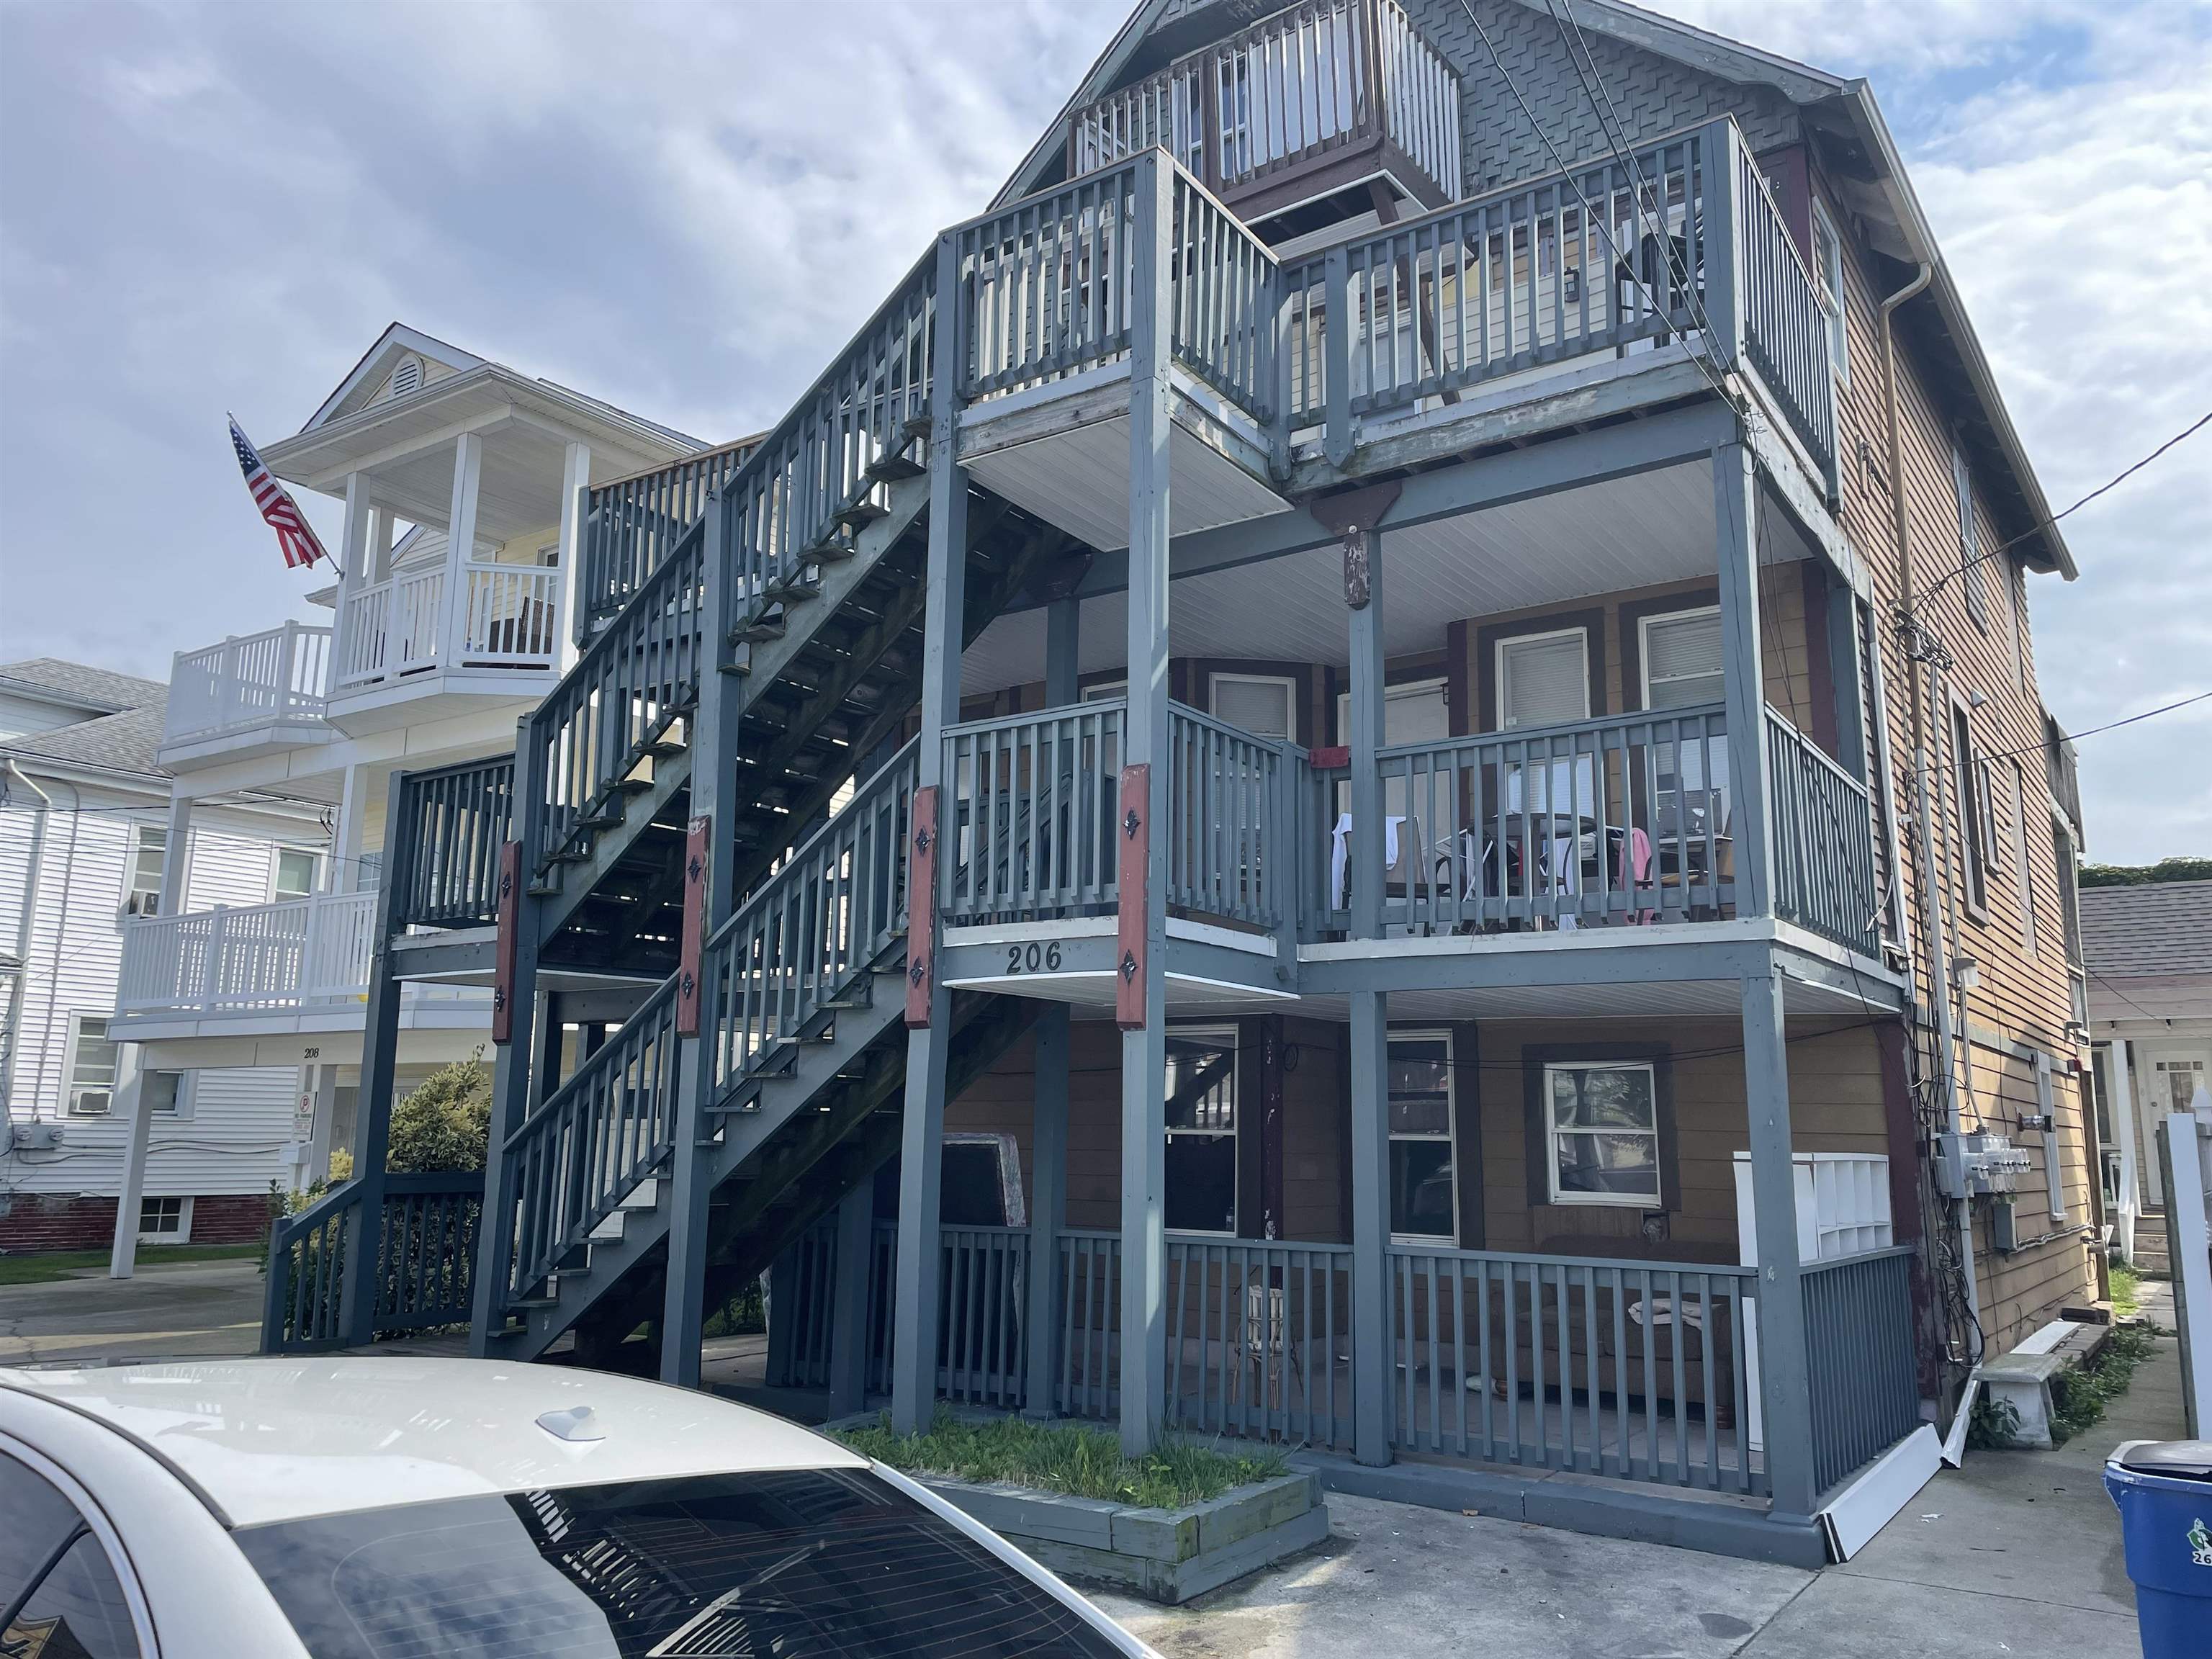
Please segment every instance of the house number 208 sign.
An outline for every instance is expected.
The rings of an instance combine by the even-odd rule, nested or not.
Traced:
[[[1009,954],[1006,971],[1008,975],[1033,974],[1041,971],[1057,971],[1061,967],[1061,946],[1057,941],[1046,945],[1031,942],[1026,945],[1011,945],[1006,947]]]

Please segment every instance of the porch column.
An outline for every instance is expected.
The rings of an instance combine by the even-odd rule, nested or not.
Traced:
[[[1035,1035],[1030,1249],[1026,1307],[1026,1415],[1044,1419],[1057,1415],[1059,1236],[1065,1224],[1067,1121],[1070,1070],[1071,1011],[1064,1003],[1047,1004],[1039,1017]],[[1052,602],[1046,617],[1045,702],[1050,708],[1078,702],[1080,599],[1067,598]],[[1062,756],[1057,764],[1073,765],[1073,756]]]
[[[2112,1097],[2106,1103],[2106,1116],[2112,1125],[2121,1154],[2120,1200],[2114,1236],[2124,1256],[2133,1261],[2136,1231],[2142,1209],[2142,1186],[2139,1171],[2141,1162],[2132,1092],[2131,1048],[2128,1040],[2115,1036],[2108,1045],[2106,1072],[2111,1082]]]
[[[466,653],[469,625],[466,567],[472,558],[477,519],[483,441],[481,434],[467,431],[456,439],[453,477],[448,525],[449,541],[440,652],[441,671],[459,666]]]
[[[735,908],[735,843],[731,816],[737,807],[738,726],[744,705],[744,679],[721,668],[729,660],[730,568],[723,502],[719,494],[708,500],[705,514],[702,598],[708,650],[699,672],[699,696],[686,731],[693,757],[690,810],[694,841],[704,840],[704,866],[693,882],[687,874],[686,905],[697,907],[685,921],[685,975],[701,972],[696,950]],[[717,1150],[707,1143],[714,1127],[704,1109],[712,1090],[712,1055],[696,1013],[680,1047],[664,1309],[660,1329],[660,1380],[692,1389],[698,1387],[711,1198]],[[702,991],[692,1007],[708,1000]]]
[[[1770,961],[1765,970],[1741,979],[1746,1097],[1758,1267],[1758,1347],[1764,1452],[1775,1516],[1810,1524],[1815,1501],[1807,1341],[1801,1276],[1782,981]]]
[[[389,951],[394,895],[404,885],[404,872],[390,870],[380,892],[371,944],[368,1000],[354,1141],[353,1189],[360,1197],[349,1213],[344,1233],[344,1278],[339,1325],[348,1346],[366,1346],[374,1337],[374,1291],[396,1071],[397,1044],[403,986],[392,971]],[[503,1140],[495,1078],[486,1193],[491,1193],[489,1170]],[[403,774],[396,770],[388,775],[386,824],[394,824]],[[487,1239],[495,1236],[497,1229],[488,1225],[480,1230]],[[500,1050],[502,1064],[508,1050]]]
[[[588,444],[572,441],[566,446],[557,555],[560,568],[556,638],[558,669],[565,672],[579,657],[583,629],[584,607],[580,599],[584,563],[582,543],[592,454]]]
[[[332,839],[323,884],[325,892],[333,895],[368,890],[370,884],[362,879],[363,848],[369,768],[357,765],[345,768],[342,775],[341,796],[333,825]]]
[[[389,514],[374,509],[369,500],[368,476],[359,471],[347,474],[344,483],[344,515],[338,560],[341,568],[335,644],[343,641],[348,606],[359,589],[378,580],[373,567],[375,549],[372,538],[372,520],[382,524],[388,538]],[[335,690],[343,656],[335,652],[327,684]]]
[[[109,1273],[112,1279],[128,1279],[133,1276],[145,1171],[149,1153],[151,1114],[143,1099],[144,1070],[142,1045],[127,1042],[118,1046],[114,1111],[126,1119],[128,1137],[119,1183]]]
[[[301,1095],[309,1105],[310,1117],[300,1180],[302,1188],[327,1176],[330,1158],[330,1141],[333,1130],[338,1068],[331,1064],[310,1062],[302,1068]]]
[[[938,891],[910,890],[908,1031],[902,1139],[891,1391],[894,1428],[903,1434],[926,1430],[934,1414],[941,1262],[940,1214],[942,1153],[952,997],[934,972],[934,963],[917,955],[915,940],[933,940]],[[947,236],[938,244],[937,293],[946,297],[933,340],[932,411],[927,459],[930,496],[917,783],[933,802],[945,784],[943,732],[958,719],[969,531],[969,482],[957,459],[957,391],[964,347],[958,310],[959,255],[957,241]],[[925,836],[933,848],[944,836],[945,819],[927,822],[917,811],[912,831],[916,860]]]
[[[1738,915],[1773,915],[1766,744],[1756,519],[1758,484],[1749,447],[1736,441],[1717,447],[1711,453],[1729,763],[1729,810]]]
[[[872,1170],[862,1172],[838,1205],[830,1341],[830,1413],[832,1418],[863,1411],[866,1405],[869,1334],[867,1316],[872,1250],[874,1181]]]
[[[182,913],[189,893],[191,823],[195,804],[194,799],[173,793],[169,808],[163,863],[157,902],[157,915],[173,917]]]
[[[1389,1411],[1392,1368],[1389,1332],[1388,1053],[1388,998],[1381,991],[1352,992],[1350,1005],[1352,1225],[1352,1304],[1355,1457],[1364,1465],[1389,1462]],[[1372,520],[1343,526],[1346,605],[1349,608],[1349,726],[1351,814],[1350,932],[1354,938],[1379,939],[1383,935],[1384,885],[1387,872],[1386,797],[1376,760],[1385,735],[1383,578],[1379,536]]]
[[[1139,160],[1136,185],[1132,320],[1128,586],[1127,632],[1127,695],[1119,819],[1123,832],[1119,874],[1118,1021],[1121,1030],[1121,1439],[1125,1455],[1141,1455],[1156,1445],[1163,1422],[1166,1361],[1164,1199],[1165,907],[1171,817],[1169,678],[1170,377],[1168,352],[1171,298],[1171,178],[1153,151]]]

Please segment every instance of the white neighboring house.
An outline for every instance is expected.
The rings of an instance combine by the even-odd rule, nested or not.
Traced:
[[[301,1183],[327,1173],[331,1151],[351,1144],[388,800],[393,775],[474,763],[514,750],[517,725],[574,659],[579,492],[694,454],[696,441],[393,323],[295,434],[263,446],[264,460],[280,478],[344,502],[343,530],[330,548],[343,574],[306,598],[333,611],[327,623],[289,623],[176,654],[165,714],[152,725],[160,763],[176,775],[171,841],[199,844],[214,802],[264,791],[319,805],[334,826],[331,856],[307,889],[254,894],[255,908],[214,912],[218,898],[198,889],[131,927],[114,1028],[175,1065],[283,1067],[296,1092],[307,1140]],[[490,994],[483,985],[408,985],[400,1008],[397,1079],[402,1093],[435,1066],[489,1050]],[[276,558],[270,539],[247,531],[225,556],[242,562]]]
[[[159,907],[168,881],[195,907],[256,905],[317,878],[328,836],[318,811],[284,802],[223,799],[205,814],[186,875],[168,848],[172,781],[155,760],[167,689],[160,683],[45,658],[0,665],[0,1085],[11,1132],[0,1139],[0,1250],[105,1247],[117,1231],[118,1198],[139,1184],[138,1235],[163,1242],[246,1242],[265,1231],[270,1182],[291,1180],[298,1165],[295,1068],[175,1066],[118,1042],[113,1019],[126,926]],[[125,1169],[134,1125],[150,1130],[141,1170]]]
[[[2104,1167],[2106,1207],[2122,1253],[2154,1272],[2166,1271],[2164,1188],[2157,1155],[2156,1127],[2170,1112],[2187,1109],[2198,1087],[2212,1088],[2212,879],[2081,889],[2079,896]]]

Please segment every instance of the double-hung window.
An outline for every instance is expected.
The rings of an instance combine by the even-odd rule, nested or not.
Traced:
[[[278,902],[307,897],[313,893],[319,860],[318,854],[309,849],[281,848],[276,851],[272,897]]]
[[[108,1019],[103,1015],[81,1012],[74,1015],[70,1036],[66,1109],[73,1115],[105,1115],[111,1111],[118,1070],[118,1047],[108,1036]]]
[[[1989,562],[1978,557],[1976,520],[1971,472],[1963,451],[1954,442],[1952,450],[1952,466],[1956,499],[1961,577],[1966,606],[1973,623],[1985,633],[1988,626],[1986,585]]]
[[[1389,1170],[1391,1234],[1403,1239],[1452,1243],[1457,1237],[1453,1126],[1453,1075],[1448,1033],[1392,1034],[1389,1041]]]
[[[1295,729],[1294,709],[1297,683],[1290,678],[1232,673],[1213,673],[1209,686],[1212,711],[1216,718],[1255,737],[1279,740],[1290,738]]]
[[[1967,905],[1977,913],[1986,910],[1988,871],[1992,836],[1988,759],[1975,748],[1967,710],[1963,705],[1954,704],[1952,711],[1954,774],[1959,809],[1959,872]]]
[[[1544,1066],[1543,1098],[1549,1200],[1559,1204],[1619,1205],[1650,1210],[1662,1207],[1656,1072],[1650,1061],[1552,1062]]]
[[[1848,386],[1848,343],[1844,307],[1844,292],[1842,241],[1826,209],[1815,201],[1813,210],[1813,228],[1815,274],[1827,320],[1832,365],[1837,385]]]
[[[134,826],[125,906],[127,914],[149,916],[157,913],[167,851],[168,831],[166,826],[143,823]]]
[[[1501,641],[1498,649],[1498,706],[1501,728],[1558,725],[1586,720],[1590,715],[1587,631],[1577,628]]]
[[[1166,1038],[1165,1092],[1165,1224],[1170,1230],[1235,1235],[1237,1229],[1237,1115],[1235,1028],[1170,1030]]]

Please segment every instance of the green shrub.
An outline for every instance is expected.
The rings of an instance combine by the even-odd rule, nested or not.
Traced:
[[[2110,1401],[2125,1392],[2135,1370],[2156,1351],[2153,1333],[2137,1327],[2115,1327],[2095,1359],[2051,1379],[2052,1416],[2051,1431],[2054,1443],[2061,1444],[2100,1421]]]
[[[476,1171],[485,1167],[491,1102],[491,1075],[478,1048],[471,1059],[441,1067],[392,1108],[386,1170],[394,1172]]]

